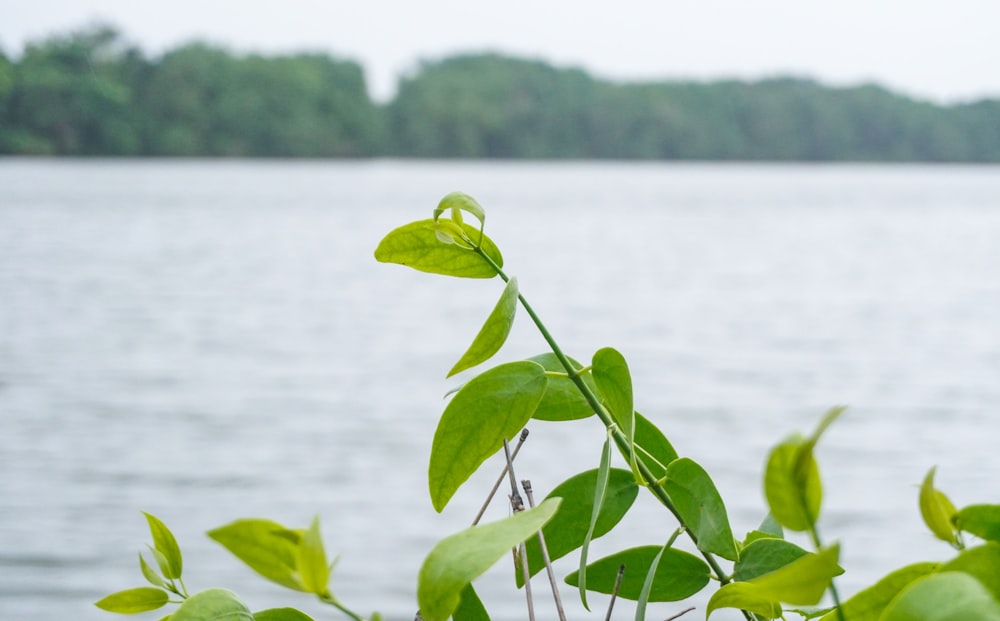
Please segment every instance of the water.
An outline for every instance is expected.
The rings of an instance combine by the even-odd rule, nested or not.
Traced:
[[[915,484],[937,463],[939,484],[958,505],[1000,501],[996,480],[1000,398],[1000,169],[986,167],[330,162],[161,162],[1,160],[0,170],[0,619],[110,619],[90,604],[108,592],[142,584],[135,556],[149,538],[140,510],[155,513],[173,528],[185,553],[186,583],[193,589],[227,585],[257,608],[296,604],[320,619],[336,617],[307,598],[262,582],[203,534],[238,517],[263,516],[302,527],[318,512],[329,549],[342,555],[333,582],[335,592],[363,614],[376,609],[393,619],[412,618],[416,570],[434,541],[468,524],[500,465],[491,461],[439,516],[427,501],[425,465],[443,394],[459,382],[443,379],[500,295],[496,281],[457,281],[375,263],[371,253],[385,231],[429,214],[440,197],[456,188],[474,194],[489,211],[487,231],[502,247],[509,270],[569,353],[585,361],[596,348],[614,345],[630,359],[639,409],[663,427],[680,451],[706,465],[723,494],[739,537],[765,514],[758,476],[768,448],[792,430],[808,430],[832,404],[852,406],[818,449],[827,495],[823,535],[842,541],[845,595],[906,562],[949,557],[919,523]],[[569,425],[534,424],[517,473],[541,494],[576,471],[596,466],[603,434],[592,420]],[[632,545],[661,544],[674,526],[646,500],[618,533],[598,543],[592,558]],[[478,583],[497,619],[522,619],[520,594],[507,593],[505,565]],[[545,349],[523,316],[500,359],[516,359]],[[658,603],[649,613],[666,618],[683,606]],[[487,519],[506,515],[498,504]]]

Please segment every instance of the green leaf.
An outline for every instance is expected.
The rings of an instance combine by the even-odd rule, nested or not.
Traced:
[[[254,621],[313,621],[312,617],[296,609],[286,607],[284,608],[277,608],[269,609],[253,613],[253,617]]]
[[[166,581],[146,562],[141,553],[139,555],[140,568],[143,575],[149,583],[157,587],[162,587],[166,586]]]
[[[548,494],[547,498],[562,498],[558,511],[542,530],[550,560],[554,561],[581,547],[586,537],[589,523],[594,511],[594,499],[599,470],[594,469],[576,475],[559,484]],[[611,468],[608,474],[608,482],[603,502],[592,535],[592,539],[599,538],[608,532],[622,519],[637,497],[639,488],[630,471]],[[537,536],[533,536],[525,543],[530,574],[534,575],[544,568],[544,561]],[[518,587],[523,586],[523,576],[520,571],[515,572]]]
[[[195,594],[184,601],[181,605],[171,616],[171,621],[254,621],[254,616],[246,605],[236,594],[226,589],[216,588],[211,588]]]
[[[456,191],[450,193],[443,198],[441,200],[433,213],[433,218],[436,222],[445,211],[450,211],[452,220],[459,223],[463,223],[462,211],[465,211],[473,215],[480,223],[480,230],[485,226],[485,211],[474,198],[465,193]]]
[[[301,591],[305,590],[298,576],[297,565],[299,538],[295,533],[274,521],[263,519],[241,519],[207,532],[208,536],[223,546],[257,573],[265,578],[288,588]]]
[[[485,460],[502,448],[504,439],[510,439],[520,432],[532,415],[544,393],[547,380],[542,367],[535,362],[522,361],[503,364],[487,371],[471,380],[456,393],[441,416],[433,441],[429,469],[429,484],[431,500],[435,509],[440,513],[457,490]]]
[[[665,476],[668,465],[678,458],[676,451],[661,430],[649,420],[638,412],[635,412],[635,443],[637,456],[644,462],[654,476],[659,479]]]
[[[838,565],[839,545],[835,544],[816,553],[808,553],[774,571],[747,581],[744,584],[752,584],[760,596],[776,601],[796,605],[814,605],[818,603],[834,577],[843,573],[843,569]]]
[[[618,351],[612,348],[602,348],[595,353],[592,360],[592,375],[609,411],[619,427],[629,440],[630,447],[634,442],[635,429],[632,384],[630,373],[625,359]]]
[[[586,569],[590,543],[594,537],[596,530],[601,510],[602,511],[610,477],[611,434],[609,430],[603,447],[594,487],[592,510],[587,530],[582,543],[577,574],[579,579],[577,584],[582,604],[589,611],[586,595],[587,588],[587,580]]]
[[[960,510],[955,517],[955,525],[962,530],[988,541],[1000,542],[1000,505],[992,505],[980,504],[967,506]]]
[[[303,587],[306,591],[322,597],[329,594],[328,586],[330,571],[321,535],[318,516],[313,519],[310,526],[306,531],[298,548],[298,561],[297,565]]]
[[[169,598],[167,593],[159,588],[149,587],[138,587],[113,593],[96,602],[96,606],[106,611],[123,614],[135,614],[157,609],[168,603]]]
[[[624,564],[626,568],[619,591],[619,597],[635,601],[640,598],[647,574],[656,556],[663,552],[649,593],[648,602],[678,601],[687,598],[701,590],[710,581],[710,569],[703,560],[685,551],[671,548],[665,550],[660,546],[642,546],[625,550],[603,558],[586,567],[587,590],[608,594],[612,593],[618,575],[619,567]],[[579,574],[575,572],[566,576],[566,583],[578,587]]]
[[[166,579],[177,579],[181,577],[182,571],[182,557],[180,549],[173,535],[163,522],[151,514],[144,512],[149,526],[155,549],[162,554],[166,562],[166,566],[161,568]]]
[[[734,567],[733,579],[737,581],[747,581],[779,569],[803,556],[810,553],[792,542],[770,537],[755,540],[744,548],[737,563]]]
[[[417,591],[419,608],[424,621],[446,621],[458,607],[466,585],[485,571],[514,547],[539,530],[555,513],[559,504],[559,499],[551,499],[543,502],[535,508],[515,514],[503,520],[463,530],[440,541],[427,556],[419,572]]]
[[[960,571],[976,577],[1000,602],[1000,544],[993,542],[964,550],[956,557],[941,566],[940,571]]]
[[[492,265],[475,251],[461,246],[442,242],[437,235],[435,221],[428,219],[407,224],[392,231],[380,242],[375,252],[375,259],[381,262],[401,264],[423,272],[468,278],[492,278],[498,274]],[[481,238],[482,250],[498,267],[502,267],[503,259],[496,245],[484,234]],[[456,224],[470,241],[480,239],[481,232],[469,224]]]
[[[502,347],[508,336],[514,321],[518,298],[518,289],[516,279],[510,279],[507,284],[498,302],[468,349],[448,373],[448,377],[475,366],[489,359]]]
[[[765,495],[771,513],[782,526],[791,530],[804,531],[812,528],[819,513],[822,499],[822,488],[818,468],[806,441],[797,436],[793,436],[773,449],[766,463],[764,481]]]
[[[902,591],[889,605],[881,616],[879,621],[1000,621],[1000,604],[980,582],[968,574],[961,572],[948,571],[929,575],[913,582]]]
[[[919,503],[920,511],[924,521],[935,537],[951,544],[957,546],[957,532],[952,522],[958,513],[948,497],[934,487],[934,479],[936,467],[932,467],[927,474],[920,488],[919,497]]]
[[[594,411],[577,387],[569,377],[549,376],[545,393],[532,417],[539,420],[554,421],[583,419],[593,415]],[[541,365],[547,372],[567,373],[555,353],[544,353],[528,359]],[[597,388],[590,374],[583,374],[580,379],[596,393]],[[570,357],[569,362],[578,370],[583,367],[575,360]]]
[[[641,591],[636,604],[635,621],[644,621],[647,607],[651,593],[653,584],[664,552],[670,549],[673,539],[671,539],[656,555],[651,562],[646,574]]]
[[[760,594],[753,584],[745,582],[731,582],[721,587],[711,596],[706,609],[706,619],[711,616],[712,612],[721,608],[735,608],[745,610],[770,619],[779,618],[782,614],[782,609],[780,603]]]
[[[687,458],[673,460],[667,469],[666,480],[663,486],[688,529],[696,537],[698,549],[735,561],[738,557],[736,545],[723,501],[707,472],[695,462]]]
[[[937,563],[924,562],[909,565],[894,571],[885,576],[873,585],[860,591],[843,603],[841,608],[844,617],[850,621],[878,621],[885,608],[900,592],[904,588],[914,581],[935,571],[939,567]],[[839,621],[838,612],[834,610],[821,617],[821,621]]]
[[[453,621],[491,621],[486,609],[471,583],[463,589],[460,598],[460,603],[453,613],[452,616]]]

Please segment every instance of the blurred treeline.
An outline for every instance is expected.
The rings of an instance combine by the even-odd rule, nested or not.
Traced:
[[[321,54],[270,56],[236,54],[212,45],[192,43],[150,59],[110,27],[98,26],[28,44],[19,57],[0,56],[0,154],[94,156],[403,157],[590,158],[853,161],[1000,161],[1000,99],[945,106],[909,99],[873,85],[832,89],[807,80],[786,78],[761,81],[622,83],[597,79],[580,70],[555,68],[544,63],[485,54],[460,56],[425,64],[400,82],[395,99],[382,105],[371,100],[360,65]]]

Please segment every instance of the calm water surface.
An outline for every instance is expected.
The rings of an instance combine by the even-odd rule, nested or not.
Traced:
[[[759,471],[768,448],[793,430],[808,430],[829,406],[848,403],[850,411],[825,437],[819,452],[827,496],[823,535],[842,542],[845,594],[907,562],[948,557],[919,523],[915,486],[935,463],[939,482],[957,504],[1000,501],[1000,456],[1000,169],[992,167],[406,163],[160,162],[0,160],[0,619],[111,619],[90,604],[107,592],[142,584],[135,556],[149,539],[140,510],[155,513],[173,528],[184,549],[188,587],[229,586],[256,608],[296,604],[320,619],[336,614],[261,581],[203,534],[238,517],[265,516],[298,527],[320,513],[328,547],[341,554],[333,590],[362,613],[378,609],[392,619],[412,619],[416,569],[434,541],[468,524],[501,465],[490,461],[440,516],[432,512],[426,491],[427,452],[446,391],[469,378],[443,379],[499,296],[499,281],[458,281],[375,263],[371,253],[384,232],[430,214],[440,196],[457,188],[475,195],[489,212],[487,230],[504,251],[507,268],[566,349],[581,360],[601,346],[615,346],[631,360],[638,409],[662,426],[680,452],[705,464],[723,493],[739,537],[764,517]],[[598,461],[603,433],[593,420],[567,425],[536,424],[518,463],[539,494]],[[595,557],[629,546],[662,543],[675,526],[648,501],[592,553]],[[499,619],[521,619],[521,595],[507,592],[505,564],[484,577],[480,588]],[[522,320],[501,360],[539,354],[544,344]],[[649,614],[667,617],[683,606],[658,603]],[[507,514],[499,503],[489,519]]]

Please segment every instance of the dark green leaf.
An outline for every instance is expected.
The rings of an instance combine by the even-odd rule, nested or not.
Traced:
[[[666,473],[667,466],[679,457],[666,437],[658,427],[638,412],[635,412],[635,442],[637,455],[647,466],[656,479],[661,479]]]
[[[594,510],[594,497],[599,471],[595,469],[574,476],[561,483],[548,494],[547,498],[562,498],[562,503],[554,516],[542,529],[550,559],[554,561],[582,546],[587,534],[587,529]],[[603,506],[598,515],[592,538],[596,539],[607,533],[621,520],[633,503],[638,494],[638,487],[630,471],[610,468]],[[530,574],[534,575],[545,567],[537,535],[526,541],[526,547]],[[520,571],[515,573],[519,588],[523,583],[523,578]]]
[[[761,538],[750,543],[742,552],[739,560],[734,567],[733,579],[737,581],[747,581],[779,569],[803,556],[810,553],[791,542],[775,538]]]
[[[155,549],[162,554],[168,566],[162,568],[164,577],[171,579],[177,579],[181,577],[182,571],[182,557],[180,549],[173,535],[163,522],[151,514],[143,512],[148,522]]]
[[[475,590],[471,582],[462,591],[459,604],[452,615],[452,621],[491,621],[486,609]]]
[[[297,570],[298,544],[288,535],[290,531],[278,523],[264,519],[241,519],[208,532],[208,536],[222,545],[260,575],[285,587],[296,590],[305,590],[299,578]]]
[[[554,377],[550,376],[545,393],[532,418],[540,420],[555,421],[582,419],[593,415],[594,411],[575,384],[567,377]],[[528,359],[543,366],[546,371],[565,373],[567,372],[554,353],[545,353]],[[583,374],[580,379],[596,393],[597,389],[592,377],[588,374]],[[582,369],[581,365],[575,360],[569,359],[571,364],[577,369]]]
[[[468,349],[449,372],[448,377],[475,366],[489,359],[502,347],[508,336],[514,320],[518,301],[518,289],[516,279],[510,279],[505,288],[498,302]]]
[[[668,467],[664,488],[688,529],[696,538],[699,549],[735,561],[738,557],[735,541],[724,504],[712,480],[702,467],[688,458],[675,459]]]
[[[475,251],[456,244],[444,243],[439,239],[433,218],[407,224],[392,231],[381,241],[375,252],[375,258],[381,262],[401,264],[420,271],[451,276],[474,278],[490,278],[497,275],[493,266]],[[501,254],[494,243],[485,234],[482,238],[482,251],[500,267],[503,263]],[[469,239],[479,241],[480,231],[467,224],[461,224],[461,228]]]
[[[599,350],[594,354],[592,362],[592,376],[611,414],[618,426],[629,440],[631,444],[634,440],[634,414],[632,384],[630,373],[624,357],[616,350],[612,348],[604,348]]]
[[[903,589],[914,581],[935,571],[938,567],[937,563],[926,562],[909,565],[892,572],[881,579],[873,585],[857,593],[842,604],[842,611],[844,618],[850,621],[878,621],[886,607]],[[822,617],[821,621],[840,621],[837,611],[833,610]]]
[[[611,434],[609,432],[604,443],[595,482],[593,497],[592,510],[586,533],[582,542],[578,568],[578,590],[584,607],[589,610],[586,596],[587,582],[586,568],[590,544],[595,534],[600,513],[602,509],[610,477]]]
[[[956,525],[962,530],[989,541],[1000,542],[1000,505],[991,505],[981,504],[967,506],[960,510],[955,517]]]
[[[542,367],[535,362],[522,361],[504,364],[487,371],[471,380],[456,393],[441,416],[433,441],[429,469],[429,484],[431,500],[435,509],[440,512],[457,490],[482,463],[502,447],[504,439],[510,439],[520,432],[532,415],[544,393],[547,380]]]
[[[254,616],[246,605],[236,594],[228,590],[219,588],[212,588],[195,594],[184,601],[181,605],[171,616],[171,621],[254,621]]]
[[[559,499],[549,499],[532,509],[517,513],[503,520],[470,528],[443,539],[434,547],[425,560],[419,572],[417,592],[419,607],[424,621],[446,621],[459,606],[465,587],[502,557],[510,553],[511,549],[542,528],[545,522],[553,516],[558,507]]]
[[[976,578],[1000,601],[1000,543],[990,542],[985,544],[964,550],[956,557],[941,566],[940,571],[959,571],[964,572]]]
[[[314,621],[311,617],[295,608],[277,608],[269,609],[253,613],[253,617],[254,621]]]
[[[1000,604],[978,580],[963,572],[949,571],[929,575],[913,582],[902,591],[888,606],[879,621],[1000,621]]]
[[[315,516],[310,526],[305,532],[298,549],[297,565],[302,585],[307,592],[313,593],[321,597],[327,595],[330,570],[327,560],[319,525],[319,518]]]
[[[673,548],[665,550],[660,546],[643,546],[626,550],[601,559],[586,567],[587,590],[608,594],[612,593],[618,574],[619,567],[624,564],[626,568],[619,591],[619,597],[635,601],[639,599],[648,572],[656,555],[663,552],[648,598],[649,602],[677,601],[687,598],[701,590],[709,582],[710,569],[703,560],[687,552]],[[578,573],[574,572],[565,577],[569,585],[578,586]]]
[[[166,592],[158,588],[150,587],[138,587],[117,592],[109,595],[96,602],[96,606],[106,611],[123,614],[134,614],[154,610],[163,606],[168,602],[169,598]]]

